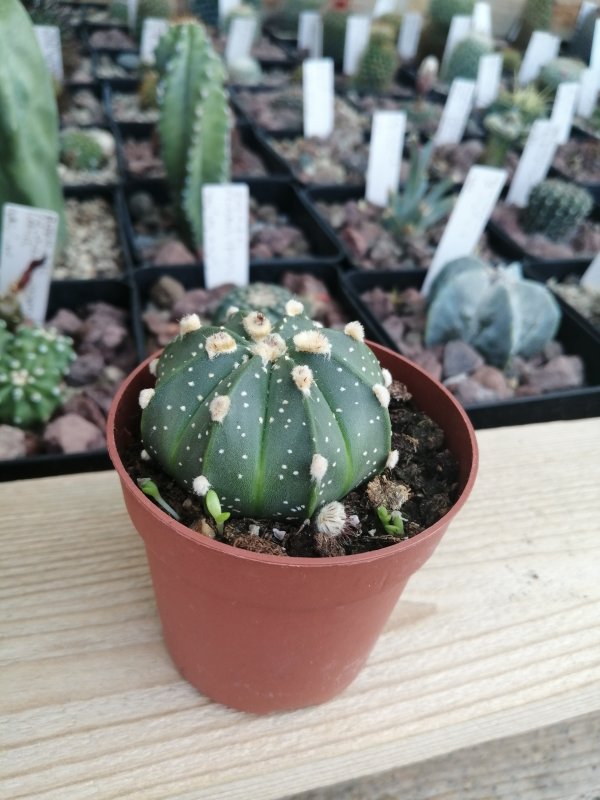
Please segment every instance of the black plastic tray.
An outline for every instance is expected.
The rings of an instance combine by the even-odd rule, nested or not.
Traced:
[[[130,330],[133,338],[134,334],[133,320],[138,317],[137,308],[134,304],[137,300],[127,281],[113,280],[76,280],[72,281],[56,281],[51,284],[47,317],[49,320],[60,307],[74,310],[91,302],[104,301],[130,311]],[[0,460],[0,481],[17,480],[57,475],[110,469],[111,465],[106,449],[100,449],[94,451],[70,454],[42,454],[18,459]]]
[[[98,65],[100,56],[105,55],[114,61],[121,55],[132,55],[132,51],[112,50],[114,51],[93,50],[91,55],[92,63],[92,73],[95,80],[109,86],[113,91],[126,93],[136,91],[140,81],[139,75],[133,74],[123,77],[110,77],[112,78],[101,77],[98,73]]]
[[[477,429],[600,416],[600,344],[582,327],[570,308],[560,302],[563,314],[557,337],[567,353],[580,355],[584,362],[589,386],[581,388],[550,393],[536,397],[523,397],[502,401],[465,406],[467,413]],[[387,290],[395,289],[420,288],[424,279],[424,272],[348,272],[341,279],[346,298],[353,306],[364,325],[369,338],[397,351],[396,346],[379,321],[360,299],[360,294],[377,286]]]
[[[108,82],[103,81],[102,97],[106,116],[112,129],[117,132],[124,138],[136,135],[147,138],[151,136],[156,126],[156,122],[140,121],[123,121],[114,117],[112,106],[112,100],[113,94],[137,94],[137,84],[127,88],[113,90]]]
[[[323,225],[306,198],[292,185],[282,181],[260,179],[247,181],[251,197],[256,199],[259,203],[270,203],[289,216],[291,221],[301,229],[312,246],[313,254],[304,258],[261,260],[252,261],[251,266],[286,266],[293,264],[308,266],[315,263],[338,264],[342,257],[336,237],[331,237],[330,232]],[[147,268],[151,265],[145,263],[134,245],[134,229],[127,205],[127,198],[140,188],[124,187],[125,200],[121,223],[135,266]],[[167,204],[169,196],[165,182],[144,187],[159,204]]]

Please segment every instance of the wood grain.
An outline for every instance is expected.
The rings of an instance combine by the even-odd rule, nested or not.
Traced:
[[[163,647],[142,545],[126,517],[116,476],[109,472],[0,485],[2,576],[0,583],[0,627],[1,647],[0,797],[34,800],[112,800],[118,798],[196,800],[268,800],[384,770],[401,767],[566,722],[600,710],[600,419],[480,431],[481,470],[473,496],[426,567],[413,578],[363,673],[344,695],[322,707],[258,719],[210,703],[179,678]]]

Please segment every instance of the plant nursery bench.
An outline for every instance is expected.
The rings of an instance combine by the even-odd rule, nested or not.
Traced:
[[[478,431],[482,467],[471,498],[426,566],[411,581],[363,672],[344,694],[324,706],[263,717],[241,714],[208,701],[178,676],[163,646],[143,546],[126,515],[116,474],[104,472],[0,484],[1,581],[0,797],[33,800],[270,800],[354,779],[365,779],[365,793],[349,787],[342,793],[309,793],[308,797],[364,798],[384,771],[394,770],[389,797],[474,800],[503,798],[594,800],[600,790],[600,418]]]

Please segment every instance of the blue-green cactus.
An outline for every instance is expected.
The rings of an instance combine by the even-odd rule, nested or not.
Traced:
[[[211,487],[218,495],[224,509],[237,515],[261,518],[309,518],[318,508],[344,497],[350,490],[397,461],[397,452],[390,452],[391,426],[388,409],[390,377],[364,342],[362,325],[350,322],[343,332],[322,328],[304,315],[301,302],[289,301],[287,317],[273,326],[262,312],[233,315],[226,327],[202,327],[196,314],[182,319],[180,336],[170,343],[152,368],[157,375],[156,386],[140,393],[142,439],[147,453],[184,488],[204,497]]]
[[[156,51],[156,65],[160,78],[158,102],[160,112],[159,127],[162,155],[182,234],[192,249],[199,250],[202,245],[202,188],[205,183],[223,183],[230,179],[230,133],[231,123],[227,95],[224,89],[225,71],[223,63],[214,50],[204,27],[200,23],[186,22],[172,26],[162,38]]]
[[[544,285],[522,278],[520,266],[515,264],[504,268],[493,268],[476,257],[464,257],[448,263],[432,284],[428,299],[428,308],[425,340],[428,347],[459,338],[476,348],[490,364],[502,367],[515,355],[529,357],[541,351],[556,333],[560,320],[560,309],[552,294]]]
[[[59,154],[59,133],[58,114],[52,80],[38,45],[31,22],[19,0],[2,0],[0,6],[0,210],[6,201],[56,211],[60,218],[58,241],[60,246],[66,242],[66,231],[63,196],[58,172]]]
[[[0,422],[23,427],[29,427],[47,421],[63,400],[62,380],[75,356],[72,346],[72,340],[53,331],[35,327],[19,327],[15,333],[9,332],[5,322],[0,319]]]

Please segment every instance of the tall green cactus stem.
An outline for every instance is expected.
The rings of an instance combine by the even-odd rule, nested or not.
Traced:
[[[521,215],[521,223],[524,229],[529,232],[538,232],[543,234],[553,241],[559,241],[568,240],[591,212],[593,205],[593,198],[587,190],[572,183],[558,179],[547,179],[534,187],[530,194],[527,207],[523,211]]]
[[[523,279],[519,264],[503,268],[492,268],[478,258],[466,257],[448,263],[434,281],[429,294],[425,340],[428,347],[458,338],[472,345],[493,365],[503,367],[516,355],[530,357],[540,352],[556,333],[560,320],[560,309],[551,292],[542,284]]]
[[[323,44],[322,48],[323,56],[332,58],[338,68],[342,65],[344,57],[345,40],[347,20],[349,15],[347,11],[332,9],[324,12],[322,16],[323,32]]]
[[[140,393],[142,440],[147,453],[184,488],[203,497],[211,487],[216,491],[224,508],[237,515],[259,518],[309,518],[318,508],[345,495],[368,478],[397,462],[397,453],[390,451],[391,427],[388,409],[390,377],[363,341],[364,333],[360,323],[349,323],[343,332],[321,328],[304,315],[302,303],[290,300],[287,317],[274,326],[261,312],[234,315],[226,327],[202,327],[196,314],[181,320],[181,335],[169,344],[155,365],[156,385]]]
[[[163,38],[156,52],[156,62],[161,78],[158,100],[160,113],[159,132],[163,159],[182,234],[191,248],[197,251],[202,247],[202,188],[205,183],[223,183],[230,179],[230,115],[227,95],[224,88],[225,70],[221,60],[214,50],[204,28],[199,24],[186,22],[172,27]]]
[[[380,94],[389,90],[393,82],[399,64],[395,44],[391,40],[380,34],[372,35],[367,47],[361,57],[357,73],[354,79],[354,85],[359,91],[376,94]]]
[[[0,124],[1,157],[0,162],[0,209],[6,201],[56,211],[60,218],[58,241],[60,247],[66,242],[66,229],[63,198],[58,171],[59,155],[58,114],[52,80],[39,48],[31,23],[19,0],[3,0],[0,4]]]
[[[75,356],[72,346],[72,340],[53,331],[32,327],[21,327],[14,333],[9,333],[5,321],[0,320],[0,422],[23,427],[30,427],[47,421],[63,400],[62,380]]]
[[[521,25],[515,43],[516,47],[522,50],[525,50],[534,31],[539,30],[546,31],[550,29],[552,20],[553,0],[527,0],[521,16]]]

